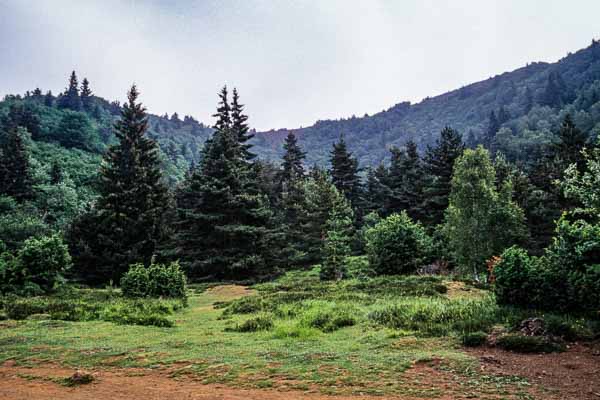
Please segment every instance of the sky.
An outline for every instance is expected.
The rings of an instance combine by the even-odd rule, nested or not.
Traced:
[[[80,79],[87,77],[95,94],[108,99],[123,101],[130,85],[136,82],[142,94],[141,99],[151,113],[189,115],[212,125],[218,90],[223,86],[237,87],[253,127],[262,130],[308,126],[319,120],[373,114],[402,101],[415,102],[537,61],[553,62],[591,43],[592,38],[600,39],[600,0],[364,0],[120,0],[0,0],[0,96],[10,93],[22,93],[37,87],[57,93],[64,90],[70,70],[76,70]]]

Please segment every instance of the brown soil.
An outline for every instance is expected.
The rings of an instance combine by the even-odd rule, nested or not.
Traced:
[[[58,379],[73,376],[74,370],[51,366],[27,368],[14,366],[9,362],[0,367],[0,400],[45,400],[49,399],[64,400],[115,400],[128,399],[161,400],[165,399],[174,400],[192,399],[207,400],[295,400],[299,399],[318,400],[330,399],[335,400],[380,400],[382,396],[331,396],[313,392],[291,391],[286,392],[266,389],[237,389],[219,385],[208,385],[189,379],[175,380],[163,372],[134,369],[126,369],[101,371],[93,373],[95,378],[92,383],[73,387],[66,387],[54,382]],[[413,400],[413,397],[387,397],[391,399]],[[440,397],[439,400],[451,400],[451,397]]]
[[[230,300],[254,294],[255,291],[245,286],[237,285],[219,285],[206,290],[206,293],[212,295],[220,297],[225,299]]]
[[[487,374],[498,375],[514,375],[524,377],[532,384],[538,394],[537,398],[552,400],[556,399],[583,400],[600,400],[600,343],[593,344],[573,344],[565,353],[539,354],[518,354],[505,351],[495,348],[485,348],[466,350],[469,354],[479,357],[482,371]]]

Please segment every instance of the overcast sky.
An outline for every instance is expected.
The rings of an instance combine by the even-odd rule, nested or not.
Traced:
[[[142,100],[151,112],[189,114],[202,121],[212,123],[217,91],[224,84],[237,87],[247,108],[252,126],[260,129],[307,126],[318,120],[376,113],[406,99],[413,102],[522,66],[531,61],[556,61],[570,52],[588,46],[593,38],[600,38],[600,0],[361,0],[230,0],[181,1],[101,0],[0,0],[0,94],[21,93],[37,86],[57,92],[64,90],[69,72],[75,68],[80,79],[87,76],[96,95],[122,101],[130,84],[136,82],[142,93]]]

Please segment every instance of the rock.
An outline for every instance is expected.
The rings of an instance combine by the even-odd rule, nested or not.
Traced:
[[[545,333],[545,321],[541,318],[529,318],[524,320],[520,323],[520,327],[519,329],[522,334],[526,336],[543,336]]]

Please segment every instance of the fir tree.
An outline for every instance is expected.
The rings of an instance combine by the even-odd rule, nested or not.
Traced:
[[[54,103],[54,97],[51,91],[49,91],[45,94],[44,99],[44,105],[47,107],[52,107]]]
[[[427,176],[427,179],[424,190],[424,202],[423,207],[426,211],[426,221],[432,225],[437,225],[443,222],[444,213],[448,205],[451,186],[452,175],[455,161],[461,155],[464,150],[464,146],[461,135],[456,131],[449,127],[445,127],[441,132],[434,147],[427,147],[423,161],[423,169]]]
[[[81,101],[83,109],[87,112],[91,112],[93,108],[92,97],[93,94],[89,86],[89,81],[85,77],[82,82],[80,96]]]
[[[149,125],[145,109],[138,101],[139,93],[134,85],[128,93],[128,102],[123,106],[121,119],[116,122],[114,132],[119,142],[106,153],[100,172],[99,195],[95,211],[85,215],[75,224],[70,236],[75,259],[78,263],[79,271],[82,276],[92,281],[105,282],[111,279],[116,283],[131,264],[139,262],[149,264],[161,239],[164,228],[164,214],[168,201],[168,192],[161,175],[158,146],[155,141],[145,137]]]
[[[588,139],[586,134],[576,127],[569,113],[567,114],[564,119],[559,130],[557,139],[551,146],[551,150],[553,155],[560,160],[563,168],[560,168],[563,170],[571,164],[576,163],[580,171],[583,166],[584,158],[582,154],[582,150],[586,145]]]
[[[53,160],[50,171],[50,182],[52,185],[56,185],[60,183],[63,179],[63,173],[62,168],[58,160]]]
[[[285,152],[283,158],[282,167],[278,178],[282,186],[287,183],[299,180],[304,178],[305,172],[303,162],[306,155],[297,144],[297,140],[293,132],[290,131],[285,140],[283,147]]]
[[[19,127],[13,126],[8,128],[4,136],[0,150],[0,194],[13,197],[19,201],[31,199],[33,195],[31,169],[29,159],[29,154],[23,139],[23,136],[27,134],[26,130]]]
[[[201,163],[184,185],[177,198],[178,217],[175,229],[174,242],[166,253],[172,257],[180,258],[190,275],[195,277],[244,278],[266,276],[272,272],[270,240],[271,214],[266,196],[257,192],[258,185],[255,166],[247,162],[240,151],[239,137],[232,127],[231,108],[228,101],[227,89],[223,88],[219,95],[220,100],[216,115],[217,119],[212,137],[205,146]]]
[[[375,212],[383,215],[386,199],[389,195],[389,187],[387,186],[388,178],[388,171],[384,164],[380,163],[376,169],[370,168],[368,169],[365,190],[365,208],[366,212]]]
[[[75,111],[80,111],[82,108],[82,104],[81,99],[79,93],[79,87],[77,77],[75,71],[72,71],[67,89],[60,97],[58,103],[58,108],[64,108],[69,109]]]
[[[488,123],[485,140],[485,147],[491,150],[494,145],[494,141],[496,134],[500,127],[500,123],[497,117],[495,112],[492,110],[489,115],[488,119]]]
[[[237,140],[239,144],[243,159],[249,162],[257,156],[248,150],[253,146],[248,143],[255,135],[251,134],[247,123],[248,117],[243,112],[244,106],[239,103],[239,95],[236,88],[234,88],[233,93],[231,107],[232,133],[237,136]]]
[[[332,182],[340,192],[346,196],[353,208],[357,208],[361,207],[362,197],[362,189],[359,174],[358,162],[348,150],[343,137],[338,142],[333,144],[333,148],[330,154],[331,174]]]
[[[396,148],[391,149],[392,154],[388,180],[389,195],[385,209],[385,215],[406,211],[412,219],[420,219],[423,215],[423,211],[421,207],[423,200],[423,196],[424,178],[421,163],[416,144],[412,141],[408,141],[404,151]]]

